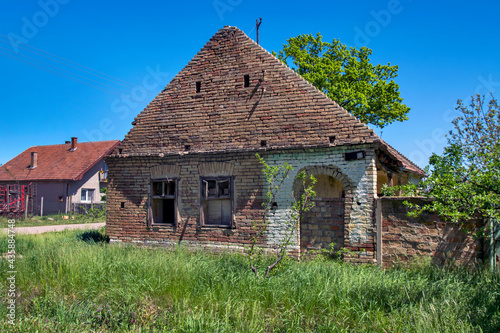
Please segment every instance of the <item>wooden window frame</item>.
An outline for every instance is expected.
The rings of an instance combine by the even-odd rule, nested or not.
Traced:
[[[159,179],[151,179],[150,192],[150,207],[149,214],[152,215],[149,217],[151,226],[172,226],[177,227],[178,223],[178,206],[179,178],[161,178]],[[158,222],[153,210],[153,200],[174,200],[174,221],[168,222]],[[154,184],[160,182],[162,183],[162,187],[161,194],[155,194]],[[174,183],[174,194],[165,193],[169,187],[169,183]]]
[[[222,177],[200,177],[200,226],[203,227],[228,228],[234,228],[234,176],[224,176]],[[230,202],[230,219],[229,224],[224,224],[220,223],[216,224],[207,222],[208,214],[208,202],[206,206],[205,203],[211,200],[220,200],[223,199],[228,199]],[[209,194],[208,181],[215,181],[216,183],[215,190],[216,188],[216,194]],[[220,183],[228,182],[228,194],[220,193]]]

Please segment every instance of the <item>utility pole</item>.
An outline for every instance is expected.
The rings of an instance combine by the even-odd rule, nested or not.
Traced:
[[[257,44],[259,44],[259,28],[262,22],[262,18],[260,18],[260,22],[258,18],[256,21],[257,35]]]

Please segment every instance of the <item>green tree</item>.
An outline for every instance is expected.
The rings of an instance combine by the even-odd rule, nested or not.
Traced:
[[[430,158],[427,170],[428,176],[421,184],[402,187],[404,194],[417,193],[428,197],[431,201],[423,206],[407,204],[415,209],[411,213],[416,215],[426,210],[434,211],[455,222],[461,223],[473,220],[481,220],[485,222],[490,218],[500,218],[500,109],[493,94],[486,108],[484,96],[476,95],[467,106],[459,99],[456,109],[461,114],[453,121],[454,127],[448,137],[448,144],[442,155],[433,154]]]
[[[288,44],[283,44],[283,50],[273,54],[308,81],[363,122],[375,125],[381,128],[396,121],[404,121],[408,119],[407,115],[410,109],[404,104],[399,92],[399,86],[392,80],[397,76],[398,66],[384,65],[373,65],[370,61],[371,49],[364,47],[357,49],[353,47],[349,48],[338,40],[334,39],[332,43],[324,42],[320,33],[315,37],[310,34],[293,37],[287,40]]]

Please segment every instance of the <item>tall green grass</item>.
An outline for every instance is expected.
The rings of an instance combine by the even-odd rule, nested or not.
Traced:
[[[383,270],[372,266],[355,266],[332,261],[287,262],[267,280],[256,279],[248,266],[246,258],[237,254],[217,255],[206,253],[193,253],[182,248],[171,251],[105,243],[83,242],[82,231],[16,236],[16,251],[23,256],[16,260],[17,286],[20,295],[17,301],[17,321],[15,327],[7,323],[6,312],[8,261],[0,261],[0,296],[3,303],[0,307],[0,330],[10,332],[46,332],[50,331],[87,332],[301,332],[498,332],[500,328],[500,276],[483,270],[472,271],[458,268],[443,270],[427,264]],[[0,238],[2,252],[7,252],[7,238]]]

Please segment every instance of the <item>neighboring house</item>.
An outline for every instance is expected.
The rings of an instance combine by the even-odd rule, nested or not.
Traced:
[[[30,204],[27,209],[34,214],[40,214],[42,198],[43,198],[43,214],[63,213],[82,205],[89,206],[94,203],[101,203],[102,189],[107,186],[107,167],[103,159],[119,144],[120,140],[78,143],[77,138],[73,137],[64,144],[31,147],[0,167],[0,185],[6,186],[25,185],[30,185]]]
[[[298,172],[305,171],[318,179],[316,207],[302,219],[299,232],[291,247],[292,251],[302,251],[335,243],[337,248],[346,247],[359,251],[358,261],[374,261],[375,232],[374,220],[375,200],[383,184],[402,184],[420,179],[425,174],[422,170],[383,141],[372,130],[318,90],[235,27],[223,27],[168,85],[135,119],[131,131],[107,159],[109,170],[107,234],[113,241],[168,244],[183,242],[194,246],[242,250],[255,232],[251,222],[261,220],[266,186],[262,168],[255,154],[259,153],[271,166],[289,162],[295,169],[285,183],[269,218],[269,228],[259,244],[270,250],[280,243],[284,233],[285,221],[290,215],[292,200],[291,194],[300,195],[301,187],[294,179]]]

